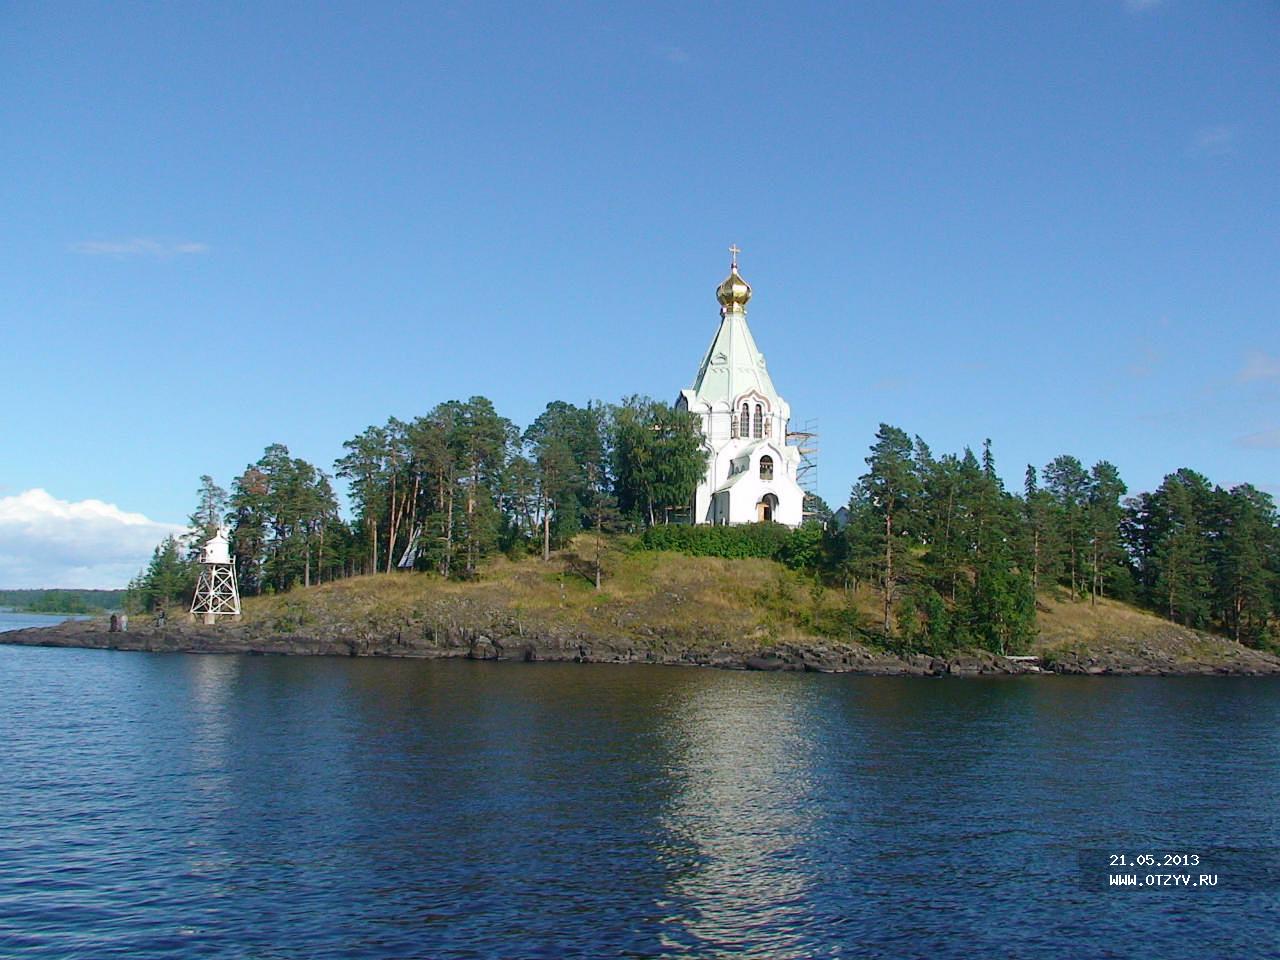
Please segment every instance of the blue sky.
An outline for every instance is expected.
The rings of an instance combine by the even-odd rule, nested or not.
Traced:
[[[390,415],[414,417],[442,400],[481,393],[523,425],[549,400],[613,400],[636,391],[671,399],[690,381],[719,320],[714,295],[733,241],[755,292],[748,319],[797,422],[813,419],[822,436],[817,492],[844,503],[879,422],[897,424],[944,453],[990,438],[1008,483],[1060,453],[1114,461],[1134,492],[1187,465],[1226,485],[1246,480],[1280,493],[1280,9],[1275,3],[1099,0],[1079,3],[668,4],[17,4],[0,8],[0,323],[6,348],[0,358],[0,585],[117,585],[144,561],[151,537],[188,514],[202,472],[226,484],[273,441],[330,470],[343,440]],[[76,554],[90,530],[129,530],[113,560]]]

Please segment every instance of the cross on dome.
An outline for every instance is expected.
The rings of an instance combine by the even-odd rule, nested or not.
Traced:
[[[738,272],[737,254],[742,251],[735,243],[728,248],[731,255],[731,271],[729,276],[717,289],[717,298],[722,307],[722,315],[726,312],[744,313],[747,301],[751,298],[751,288]]]

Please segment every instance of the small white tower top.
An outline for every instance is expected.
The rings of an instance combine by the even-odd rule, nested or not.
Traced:
[[[229,529],[225,527],[220,527],[216,535],[207,541],[202,551],[200,562],[206,564],[231,564],[228,539]]]

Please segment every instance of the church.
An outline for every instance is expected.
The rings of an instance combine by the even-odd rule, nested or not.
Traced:
[[[717,289],[721,320],[717,331],[701,363],[692,387],[682,390],[675,407],[698,414],[708,455],[707,472],[695,491],[693,523],[736,524],[771,521],[795,527],[802,523],[804,494],[796,476],[802,459],[798,447],[786,443],[791,410],[776,390],[746,321],[746,307],[753,291],[738,271],[737,247],[731,247],[731,272]]]

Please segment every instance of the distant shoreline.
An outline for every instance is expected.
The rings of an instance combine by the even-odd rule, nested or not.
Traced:
[[[58,624],[0,633],[0,644],[114,650],[130,652],[355,657],[394,659],[466,659],[483,661],[621,663],[696,666],[772,672],[814,672],[880,676],[963,677],[1088,675],[1096,676],[1280,676],[1280,658],[1258,651],[1227,659],[1155,664],[1143,660],[1081,654],[1032,662],[1003,657],[983,651],[963,651],[943,658],[920,654],[904,658],[871,651],[852,643],[778,644],[767,647],[696,649],[667,644],[623,645],[609,637],[530,635],[492,638],[460,626],[424,639],[406,638],[401,632],[385,635],[312,636],[262,632],[244,624],[226,623],[216,627],[172,622],[162,628],[143,620],[128,632],[112,633],[102,621],[68,620]]]

